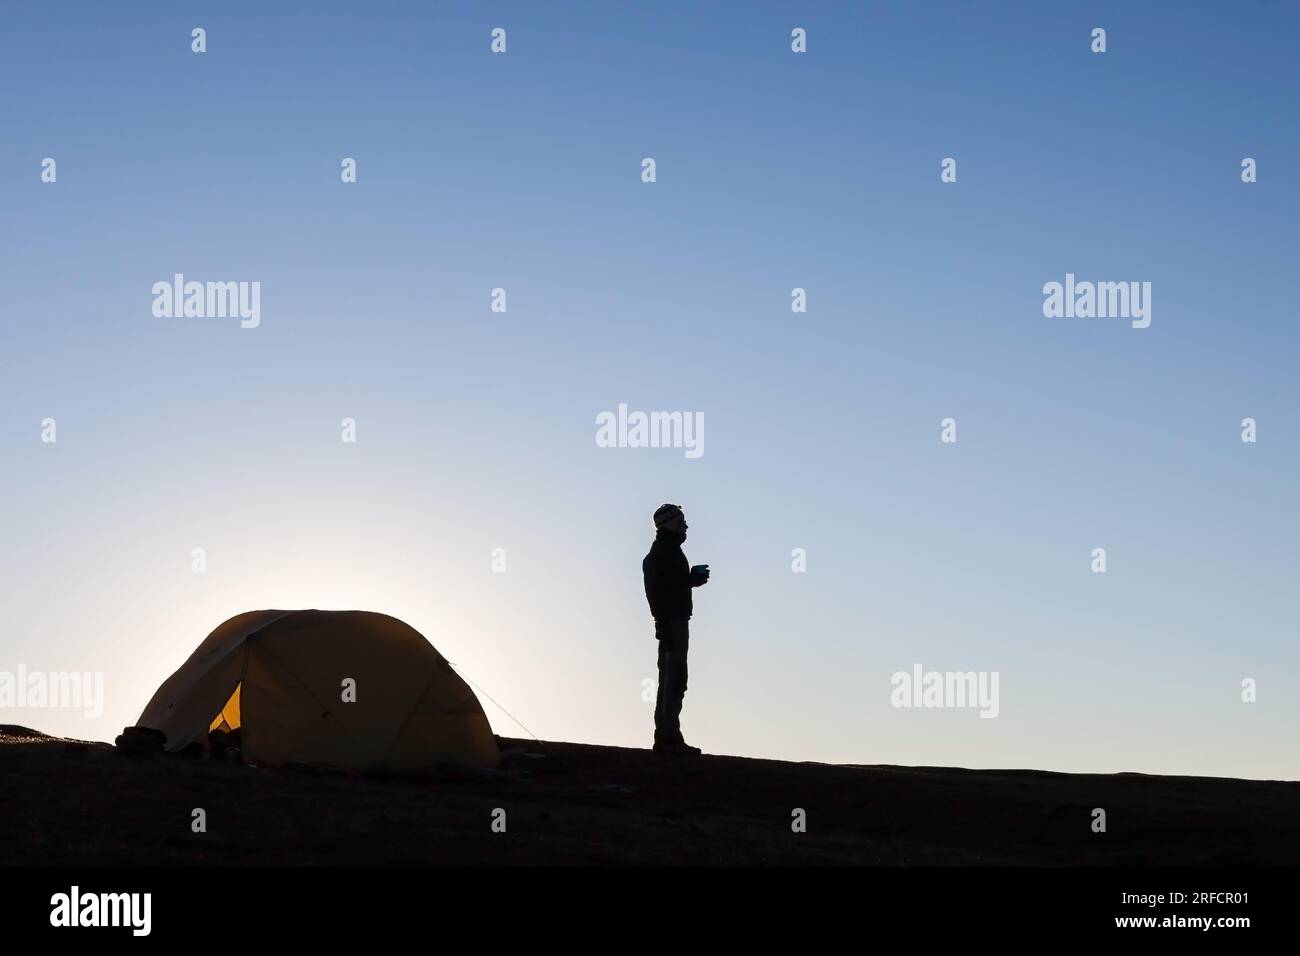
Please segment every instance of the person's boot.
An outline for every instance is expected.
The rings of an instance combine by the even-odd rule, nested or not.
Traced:
[[[684,740],[676,740],[656,741],[653,747],[653,752],[682,756],[697,756],[702,754],[702,749],[686,744]]]

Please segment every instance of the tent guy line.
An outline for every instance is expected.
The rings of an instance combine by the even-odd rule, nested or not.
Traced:
[[[476,682],[454,662],[444,657],[449,666],[463,679],[482,694],[538,743],[545,743],[517,718]]]

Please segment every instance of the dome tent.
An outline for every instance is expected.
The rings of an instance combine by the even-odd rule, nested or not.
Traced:
[[[169,752],[206,740],[210,729],[240,730],[242,756],[248,761],[272,765],[293,761],[369,771],[410,772],[450,763],[499,768],[501,758],[488,721],[472,690],[420,633],[394,617],[365,611],[269,610],[238,614],[215,629],[155,694],[136,723],[165,733]]]

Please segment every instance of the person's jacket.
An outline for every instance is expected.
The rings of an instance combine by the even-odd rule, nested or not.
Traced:
[[[693,609],[691,589],[693,585],[688,561],[681,548],[685,538],[684,534],[660,530],[642,564],[645,592],[652,616],[657,622],[676,618],[690,618]]]

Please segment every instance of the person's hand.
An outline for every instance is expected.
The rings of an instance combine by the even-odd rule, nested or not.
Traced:
[[[710,574],[709,565],[703,565],[695,567],[691,572],[692,582],[694,586],[699,586],[708,582]]]

